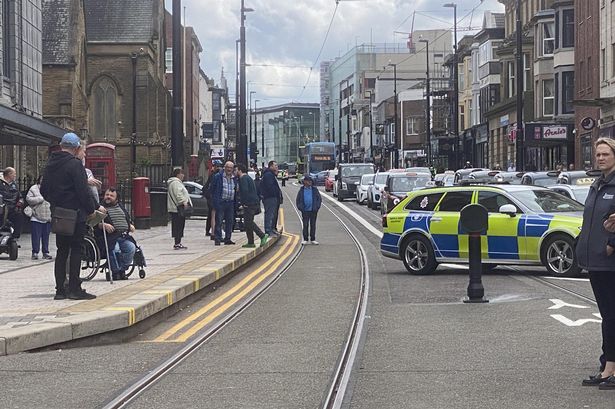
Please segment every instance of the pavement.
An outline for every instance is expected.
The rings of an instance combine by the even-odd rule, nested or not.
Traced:
[[[189,248],[185,250],[174,250],[169,226],[136,231],[135,237],[146,258],[146,278],[139,279],[136,269],[129,280],[110,283],[105,280],[105,275],[100,273],[90,281],[82,283],[84,288],[98,297],[94,300],[55,300],[54,260],[31,260],[31,237],[25,234],[21,237],[19,259],[10,262],[7,255],[0,255],[0,286],[3,290],[3,296],[0,300],[0,355],[7,355],[40,348],[131,326],[175,304],[247,264],[253,259],[274,245],[277,239],[272,237],[265,246],[251,249],[241,248],[247,241],[244,232],[234,231],[232,238],[236,245],[228,246],[214,246],[214,242],[205,236],[205,219],[191,219],[186,222],[185,236],[182,243]],[[55,238],[50,238],[50,253],[55,257]],[[262,214],[256,217],[257,224],[262,225]]]

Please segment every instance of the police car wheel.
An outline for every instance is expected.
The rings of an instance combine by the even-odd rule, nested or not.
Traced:
[[[542,260],[544,265],[549,273],[554,276],[572,277],[577,275],[580,271],[576,258],[574,242],[571,237],[563,234],[557,234],[548,238],[544,244],[542,250]]]
[[[420,235],[414,235],[405,239],[401,247],[401,257],[406,268],[411,274],[420,275],[427,275],[433,273],[437,267],[435,256],[431,243],[424,237]]]

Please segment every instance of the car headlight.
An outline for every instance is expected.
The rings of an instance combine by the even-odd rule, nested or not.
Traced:
[[[342,189],[345,189],[346,191],[347,187],[347,183],[343,182],[342,183]]]

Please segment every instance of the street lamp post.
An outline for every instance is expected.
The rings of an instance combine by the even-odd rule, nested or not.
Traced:
[[[459,94],[458,71],[458,55],[457,32],[457,3],[447,3],[442,6],[446,7],[453,8],[454,12],[454,45],[453,68],[453,83],[454,87],[453,106],[453,127],[455,139],[455,167],[460,168],[459,142]]]
[[[388,66],[393,66],[394,70],[394,105],[395,103],[394,110],[394,137],[395,141],[394,142],[395,146],[394,155],[394,165],[391,167],[399,167],[399,141],[398,118],[398,104],[397,85],[397,81],[396,68],[397,64],[389,63]]]
[[[516,110],[517,111],[516,142],[516,171],[525,171],[524,142],[523,107],[524,73],[522,45],[522,34],[521,11],[521,0],[517,0],[516,19],[516,57],[517,71],[516,69],[517,81]]]
[[[243,163],[247,163],[247,144],[246,121],[246,100],[245,96],[246,90],[246,74],[245,49],[246,45],[245,30],[245,13],[255,11],[251,8],[246,8],[244,4],[244,0],[241,0],[241,9],[240,42],[240,55],[239,104],[239,115],[238,146],[236,154],[236,161]]]
[[[183,165],[184,158],[183,147],[183,143],[184,121],[183,123],[182,88],[182,38],[181,15],[181,0],[173,0],[172,7],[172,19],[173,45],[172,49],[173,61],[173,98],[172,119],[171,149],[172,165],[175,167]]]
[[[257,93],[255,92],[257,91],[249,91],[249,105],[248,109],[249,121],[247,146],[251,147],[252,139],[252,112],[253,114],[252,107],[252,95]],[[250,150],[250,154],[248,159],[252,158],[253,156],[251,150]],[[249,164],[249,160],[245,163]]]
[[[255,165],[257,165],[258,154],[257,149],[258,143],[257,145],[258,134],[257,123],[256,104],[262,100],[258,99],[255,99],[254,102],[254,142],[252,146],[255,149],[251,149],[251,158]]]
[[[431,118],[430,87],[430,82],[429,59],[429,41],[426,39],[419,39],[419,42],[426,43],[426,115],[425,113],[426,121],[425,127],[426,129],[427,159],[428,165],[432,163],[431,152]]]
[[[364,92],[369,95],[369,103],[368,112],[369,118],[370,140],[370,144],[369,149],[370,157],[374,163],[373,140],[373,127],[372,106],[372,96],[374,95],[373,91],[369,90]]]
[[[136,176],[135,172],[136,160],[136,147],[137,127],[136,122],[137,110],[136,106],[137,88],[136,82],[137,78],[137,61],[138,53],[131,53],[132,73],[132,120],[131,147],[131,170],[130,177],[132,178]]]

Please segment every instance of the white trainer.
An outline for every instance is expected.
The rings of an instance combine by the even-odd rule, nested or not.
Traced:
[[[312,243],[311,244],[315,245],[319,245],[319,242],[315,240],[314,240],[310,242]]]
[[[300,243],[303,245],[311,244],[310,243],[310,242],[306,240],[304,240]]]

